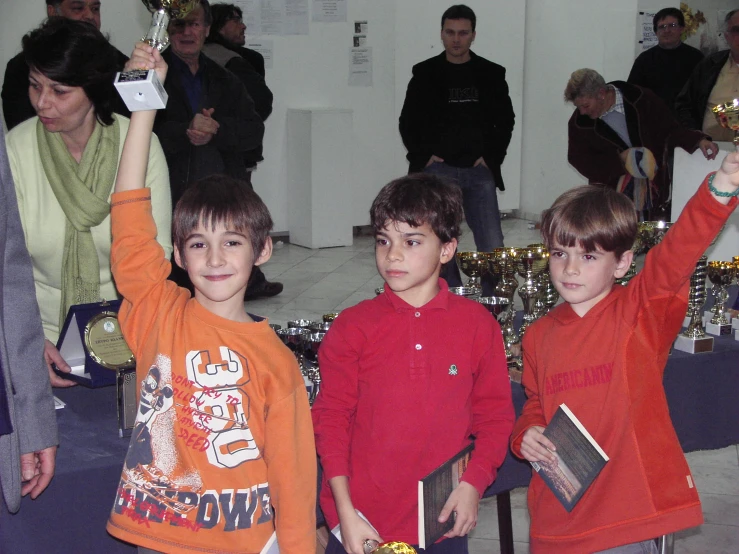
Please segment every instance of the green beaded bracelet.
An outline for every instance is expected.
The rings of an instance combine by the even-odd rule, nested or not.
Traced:
[[[719,197],[734,197],[739,196],[739,188],[738,188],[732,192],[725,192],[717,190],[713,185],[713,181],[716,174],[715,172],[709,176],[708,181],[708,187],[710,191],[715,195]]]

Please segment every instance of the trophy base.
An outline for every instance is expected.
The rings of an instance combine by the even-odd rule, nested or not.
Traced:
[[[736,317],[732,319],[732,330],[736,331],[739,330],[739,317]]]
[[[735,330],[734,333],[734,337],[736,341],[739,341],[739,330]]]
[[[730,335],[732,331],[732,327],[731,324],[713,324],[709,322],[705,325],[707,333],[716,336],[721,336]]]
[[[674,349],[692,354],[705,353],[713,351],[714,337],[705,337],[694,339],[679,334],[674,344]]]
[[[134,70],[125,72],[118,72],[114,81],[114,85],[130,112],[165,109],[168,98],[168,95],[156,74],[154,70]]]

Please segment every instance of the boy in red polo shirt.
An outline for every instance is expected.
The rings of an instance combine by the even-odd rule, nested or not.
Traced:
[[[320,502],[330,528],[340,523],[343,545],[331,534],[326,554],[362,554],[367,540],[396,540],[418,545],[418,481],[466,446],[473,434],[476,447],[459,486],[451,493],[440,515],[441,522],[456,514],[454,527],[441,541],[419,552],[434,554],[466,554],[468,532],[475,526],[480,496],[493,480],[505,457],[514,416],[502,336],[497,322],[480,304],[450,293],[445,282],[439,278],[440,267],[454,256],[463,212],[459,188],[426,174],[414,174],[395,180],[383,188],[371,207],[371,221],[376,237],[376,265],[385,282],[385,292],[344,311],[334,322],[318,353],[323,385],[312,410],[318,452],[325,473]],[[361,512],[373,526],[364,521],[356,512]]]

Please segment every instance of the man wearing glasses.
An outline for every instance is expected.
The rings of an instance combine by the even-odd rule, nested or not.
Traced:
[[[724,36],[729,46],[729,50],[724,50],[708,56],[697,66],[676,100],[675,107],[678,119],[686,126],[693,129],[701,130],[712,137],[714,141],[733,141],[733,131],[719,127],[712,112],[712,106],[728,102],[735,98],[739,98],[739,41],[739,9],[730,11],[726,16]]]
[[[682,34],[685,26],[684,17],[680,9],[674,8],[664,8],[655,14],[653,21],[653,27],[658,39],[658,45],[643,52],[636,59],[629,75],[627,82],[652,90],[659,97],[664,101],[673,112],[675,100],[697,64],[703,59],[703,54],[697,49],[682,42]]]

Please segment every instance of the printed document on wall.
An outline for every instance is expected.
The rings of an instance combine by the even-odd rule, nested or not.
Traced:
[[[312,21],[317,22],[347,22],[347,0],[313,0]]]
[[[372,47],[364,47],[362,48],[350,48],[350,61],[349,78],[348,82],[349,86],[372,87]]]
[[[245,46],[245,47],[257,52],[263,56],[264,60],[265,69],[273,69],[274,47],[274,41],[270,39],[259,39],[257,40],[247,40]]]

